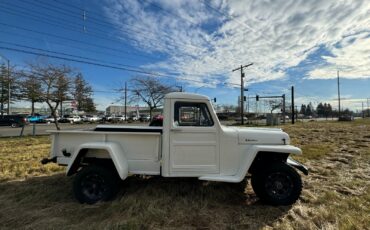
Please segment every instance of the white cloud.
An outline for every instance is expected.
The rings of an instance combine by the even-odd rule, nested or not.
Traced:
[[[170,0],[155,1],[154,5],[149,1],[123,0],[107,0],[110,6],[105,9],[115,24],[122,28],[122,37],[129,37],[138,41],[135,45],[138,49],[151,53],[159,52],[168,55],[168,59],[160,62],[153,62],[144,67],[159,71],[177,72],[181,77],[194,80],[194,84],[198,81],[214,80],[219,83],[220,76],[224,76],[223,82],[239,83],[240,73],[232,73],[231,70],[239,65],[254,62],[254,65],[246,70],[246,74],[254,82],[261,82],[285,77],[287,68],[296,66],[310,55],[317,51],[317,47],[323,46],[333,53],[333,57],[324,57],[328,64],[314,69],[309,75],[309,79],[328,78],[331,67],[340,65],[344,77],[353,78],[370,78],[369,57],[370,46],[368,37],[370,24],[370,2],[363,0],[343,1],[339,0],[317,1],[298,0],[294,1],[281,0],[277,1],[226,1],[220,0],[211,2],[203,0],[180,1]],[[348,40],[348,36],[357,40],[352,43]]]
[[[362,78],[370,78],[370,38],[367,34],[366,36],[362,35],[363,36],[351,36],[344,39],[337,45],[340,47],[332,47],[330,50],[333,56],[323,56],[324,60],[327,62],[324,67],[315,69],[309,73],[309,79],[328,79],[337,77],[337,70],[339,70],[341,78],[355,79]]]

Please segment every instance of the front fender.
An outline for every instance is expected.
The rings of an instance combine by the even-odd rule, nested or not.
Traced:
[[[265,161],[273,160],[276,158],[276,154],[286,154],[287,156],[290,154],[301,155],[302,153],[301,149],[297,147],[290,145],[252,145],[248,150],[247,156],[241,161],[243,161],[240,169],[239,178],[241,179],[245,177],[248,172],[253,166],[262,163],[262,164],[266,162],[258,162],[256,161],[263,160],[261,161],[267,160]],[[256,159],[258,158],[257,154],[259,153],[268,153],[263,156],[268,159]]]
[[[124,180],[128,175],[128,163],[123,150],[121,146],[119,144],[112,142],[94,142],[90,143],[86,143],[79,146],[74,153],[67,167],[67,171],[66,172],[68,176],[73,174],[78,166],[80,158],[83,156],[84,152],[83,150],[93,149],[106,150],[112,160],[117,171],[121,179]]]
[[[256,145],[252,146],[251,151],[252,152],[255,154],[256,154],[259,152],[263,152],[280,153],[285,153],[290,154],[301,155],[302,153],[301,149],[297,147],[290,145]]]

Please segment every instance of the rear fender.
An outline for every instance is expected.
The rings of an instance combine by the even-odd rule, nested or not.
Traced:
[[[75,173],[79,167],[81,160],[84,156],[88,149],[93,149],[106,150],[109,155],[110,159],[112,159],[114,165],[121,179],[124,180],[128,175],[128,163],[123,150],[119,144],[112,142],[95,142],[91,143],[86,143],[79,146],[72,156],[71,160],[67,167],[67,176],[71,175]]]

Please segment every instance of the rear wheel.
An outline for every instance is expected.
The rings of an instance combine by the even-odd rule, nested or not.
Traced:
[[[270,204],[275,205],[289,205],[294,203],[299,197],[301,193],[302,187],[302,182],[299,174],[292,168],[284,163],[276,163],[263,169],[259,170],[252,174],[251,182],[253,189],[258,197],[263,201]]]
[[[14,128],[18,127],[19,125],[16,123],[11,123],[11,127]]]
[[[75,178],[73,186],[74,193],[77,200],[81,203],[93,204],[99,201],[105,201],[109,200],[115,196],[118,190],[118,186],[119,182],[118,177],[114,171],[102,166],[91,165],[86,167],[79,171]]]

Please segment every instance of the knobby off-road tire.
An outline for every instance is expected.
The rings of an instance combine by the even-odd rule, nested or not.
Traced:
[[[275,163],[271,165],[268,165],[252,174],[251,183],[252,187],[257,196],[264,202],[273,205],[290,205],[294,203],[299,197],[301,193],[302,187],[302,183],[300,175],[291,167],[284,163]]]
[[[99,201],[107,201],[113,198],[116,194],[118,192],[119,178],[114,171],[108,168],[101,166],[96,165],[92,165],[84,168],[76,174],[73,185],[74,194],[77,200],[81,203],[93,204]]]

